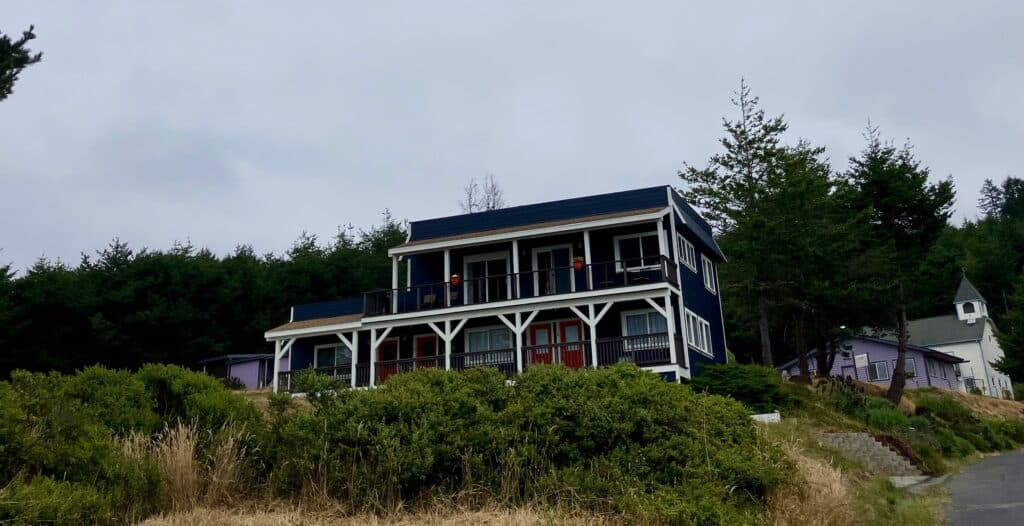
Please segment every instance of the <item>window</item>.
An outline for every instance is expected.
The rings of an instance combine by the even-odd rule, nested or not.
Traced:
[[[975,307],[973,303],[965,303],[962,305],[963,311],[966,314],[974,313],[975,311]]]
[[[684,265],[691,269],[693,272],[697,272],[696,253],[694,246],[680,234],[677,234],[678,248],[680,258]]]
[[[623,314],[624,334],[627,336],[634,336],[663,333],[667,333],[667,322],[663,316],[655,311],[648,311],[628,312]]]
[[[882,381],[889,380],[889,376],[887,362],[883,361],[876,362],[870,362],[868,370],[869,381]]]
[[[494,328],[490,329],[478,329],[467,331],[467,352],[483,352],[495,350],[506,350],[512,348],[512,340],[510,331],[506,328]]]
[[[907,378],[912,378],[917,376],[916,362],[914,358],[905,358],[904,365],[904,371]],[[893,360],[893,366],[895,370],[897,360]]]
[[[348,346],[342,343],[334,344],[318,345],[314,347],[314,365],[316,368],[341,366],[351,364],[352,353]]]
[[[939,364],[939,367],[942,380],[943,379],[947,379],[947,369],[945,364]]]
[[[709,322],[698,316],[687,308],[684,312],[685,316],[686,332],[688,345],[696,350],[709,356],[713,355],[712,348],[711,331]]]
[[[659,265],[660,253],[659,233],[656,231],[647,233],[615,237],[615,255],[617,262],[616,266],[618,271],[640,269],[655,268]]]
[[[710,259],[701,254],[703,270],[703,279],[705,287],[712,293],[716,293],[716,288],[715,269],[714,264]]]
[[[939,376],[938,370],[938,364],[935,360],[931,359],[926,359],[926,364],[929,376],[934,377]]]

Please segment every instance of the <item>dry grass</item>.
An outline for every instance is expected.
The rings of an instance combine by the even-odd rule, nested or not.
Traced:
[[[621,517],[583,514],[567,514],[530,508],[499,509],[491,508],[474,510],[456,509],[397,514],[383,517],[371,515],[347,515],[337,510],[316,510],[285,505],[261,506],[252,504],[232,509],[214,508],[200,508],[158,516],[143,522],[141,526],[219,526],[334,525],[350,526],[361,525],[373,526],[384,525],[408,526],[419,525],[444,526],[469,526],[473,525],[512,526],[541,524],[610,526],[625,523]]]
[[[205,503],[229,503],[243,492],[243,476],[244,460],[247,452],[244,444],[247,437],[243,429],[230,425],[221,430],[217,436],[212,437],[216,443],[210,461],[206,479],[205,498]]]
[[[778,526],[833,526],[853,524],[855,519],[853,510],[854,494],[846,478],[838,467],[827,461],[811,456],[795,442],[789,442],[782,446],[794,463],[796,483],[782,488],[773,494],[769,500],[769,508],[772,514],[774,524]]]
[[[956,392],[950,392],[952,396],[963,403],[977,415],[986,418],[1020,418],[1024,417],[1024,404],[1011,400],[999,399],[986,396]]]
[[[193,508],[198,502],[202,492],[203,480],[202,468],[197,458],[197,454],[199,435],[195,424],[186,424],[180,423],[174,427],[168,427],[155,438],[151,453],[163,477],[166,493],[174,510],[187,510]]]

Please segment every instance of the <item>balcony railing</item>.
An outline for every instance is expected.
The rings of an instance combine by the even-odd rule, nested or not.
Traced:
[[[599,366],[606,366],[621,362],[629,362],[641,366],[645,366],[671,363],[668,333],[655,333],[650,334],[601,339],[597,340],[597,357]]]
[[[395,289],[386,289],[364,293],[364,315],[371,316],[425,311],[452,306],[493,303],[502,301],[608,289],[663,282],[677,285],[676,264],[666,257],[658,256],[648,258],[628,259],[528,271],[476,278],[462,279],[456,286],[449,282],[434,283]]]
[[[543,345],[528,346],[523,348],[523,365],[524,369],[533,365],[550,364],[560,364],[570,368],[580,368],[592,366],[592,359],[590,342],[586,341],[577,342],[566,342]]]
[[[515,355],[515,349],[505,349],[460,353],[453,353],[451,357],[451,369],[459,371],[474,367],[493,367],[510,377],[514,375],[517,369]]]
[[[608,366],[623,362],[644,366],[671,364],[668,333],[642,335],[599,339],[597,343],[597,366]],[[524,369],[541,364],[559,364],[571,368],[593,367],[590,341],[581,341],[528,346],[522,348],[522,362]],[[451,369],[459,371],[475,367],[493,367],[511,378],[516,374],[517,369],[515,348],[473,352],[451,354]],[[443,354],[434,356],[376,361],[374,385],[381,385],[394,375],[424,368],[445,369],[445,358]],[[351,365],[334,366],[281,372],[278,377],[280,392],[293,391],[294,375],[310,370],[336,379],[346,386],[351,383]],[[356,368],[356,387],[370,386],[370,363],[357,363]],[[677,349],[682,349],[682,343],[677,337],[676,342]]]

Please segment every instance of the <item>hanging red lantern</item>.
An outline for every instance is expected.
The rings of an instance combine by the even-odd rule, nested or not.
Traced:
[[[584,262],[583,258],[578,257],[573,259],[573,266],[574,270],[578,271],[582,270],[584,266]]]
[[[461,279],[459,275],[457,274],[453,274],[450,278],[450,282],[452,286],[459,286]]]

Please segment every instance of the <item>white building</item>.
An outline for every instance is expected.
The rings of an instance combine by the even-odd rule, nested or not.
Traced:
[[[992,364],[1004,356],[995,335],[995,326],[988,314],[986,301],[965,276],[961,281],[954,300],[955,314],[912,320],[908,324],[909,342],[916,345],[930,348],[968,360],[959,365],[959,388],[964,391],[979,390],[987,396],[1013,399],[1012,385],[1009,377],[996,369]]]

